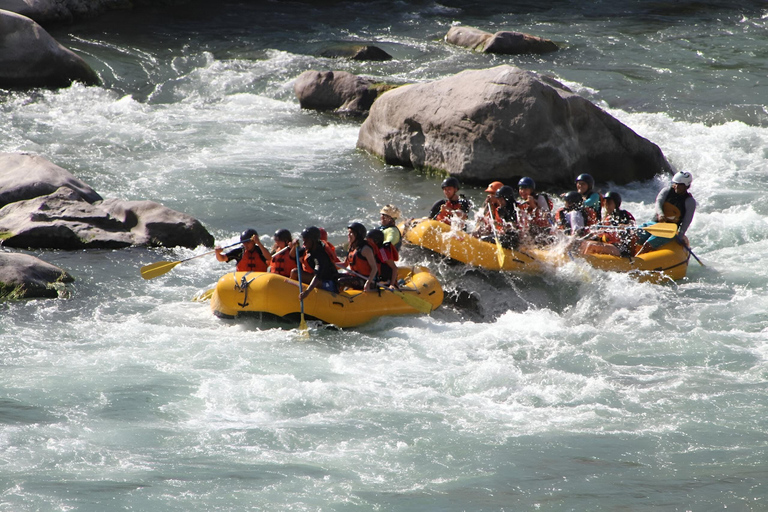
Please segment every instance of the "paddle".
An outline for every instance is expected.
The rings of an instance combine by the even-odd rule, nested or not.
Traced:
[[[667,239],[674,238],[677,233],[678,227],[675,223],[657,223],[643,227],[635,226],[623,226],[621,225],[617,226],[597,224],[598,225],[588,226],[590,228],[601,228],[609,230],[614,230],[618,231],[626,229],[644,230],[654,236]],[[588,233],[587,237],[591,235]]]
[[[688,251],[689,254],[694,257],[694,258],[701,266],[705,266],[703,262],[697,257],[687,244],[685,244],[683,239],[679,236],[675,236],[675,240]]]
[[[496,247],[496,254],[497,258],[500,268],[504,267],[505,254],[503,248],[499,239],[498,233],[496,229],[495,224],[493,213],[491,209],[491,203],[489,202],[487,206],[490,216],[490,222],[491,226],[494,236]]]
[[[641,229],[646,231],[652,235],[661,238],[673,238],[677,235],[678,228],[677,224],[671,223],[658,223],[643,227],[633,227],[633,229]]]
[[[215,250],[179,261],[163,261],[154,263],[141,267],[140,272],[142,277],[146,280],[153,279],[167,273],[180,264],[192,260],[215,253]],[[243,242],[238,242],[224,247],[221,249],[229,248],[240,244]]]
[[[430,314],[433,308],[431,303],[412,294],[406,294],[398,290],[392,289],[378,285],[376,285],[379,289],[389,291],[401,299],[409,305],[421,313],[426,314]],[[367,277],[348,268],[341,268],[346,272],[357,276],[363,279],[367,279]]]
[[[297,267],[298,277],[298,281],[300,292],[299,296],[300,302],[300,315],[301,313],[299,329],[302,337],[307,337],[309,336],[307,323],[306,323],[304,315],[304,301],[301,293],[303,290],[302,271],[302,267],[300,259],[298,247],[297,246],[295,253]]]

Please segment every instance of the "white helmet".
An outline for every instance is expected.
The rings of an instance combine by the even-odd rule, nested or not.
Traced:
[[[672,181],[673,184],[683,184],[687,187],[690,187],[693,179],[691,173],[684,171],[680,171],[682,172],[678,172],[673,176]]]

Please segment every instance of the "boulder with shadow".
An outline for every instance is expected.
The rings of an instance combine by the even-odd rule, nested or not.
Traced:
[[[55,298],[67,295],[65,284],[75,281],[70,274],[58,267],[50,264],[30,255],[4,252],[0,252],[0,300],[10,300],[30,298]]]
[[[351,116],[366,116],[374,101],[383,93],[398,86],[380,83],[368,78],[362,77],[343,71],[319,71],[311,70],[303,73],[297,78],[294,84],[294,91],[299,101],[301,108],[331,112]]]
[[[31,88],[36,87],[55,88],[66,87],[76,81],[89,85],[97,85],[100,81],[94,70],[80,57],[57,42],[39,25],[31,19],[8,11],[0,10],[0,88]]]
[[[62,249],[69,250],[96,248],[120,248],[132,246],[159,247],[183,247],[212,246],[214,239],[198,220],[152,201],[127,201],[119,199],[104,199],[89,186],[64,169],[38,156],[12,153],[0,153],[0,240],[5,247]]]
[[[511,31],[500,31],[493,34],[473,27],[453,26],[449,30],[445,37],[445,41],[454,45],[468,48],[478,52],[516,55],[521,54],[544,54],[553,52],[558,50],[558,45],[551,40],[524,33]]]
[[[487,69],[465,71],[447,78],[426,83],[405,85],[385,93],[373,105],[359,132],[357,146],[382,158],[387,163],[447,173],[467,182],[484,183],[495,180],[506,181],[529,175],[538,183],[571,188],[578,173],[589,172],[599,182],[611,181],[618,184],[651,179],[658,173],[669,172],[671,168],[659,147],[641,136],[600,108],[556,81],[512,66],[505,65]]]

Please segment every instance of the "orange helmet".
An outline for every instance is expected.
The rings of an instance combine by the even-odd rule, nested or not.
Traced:
[[[495,182],[490,183],[485,191],[485,192],[490,194],[494,194],[503,186],[504,186],[502,182],[498,181],[493,181]]]

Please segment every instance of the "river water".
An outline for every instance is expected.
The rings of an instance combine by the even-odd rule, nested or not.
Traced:
[[[315,7],[289,2],[221,2],[215,7],[183,7],[178,14],[117,12],[87,23],[51,30],[56,38],[82,55],[101,75],[103,87],[0,93],[0,150],[34,152],[69,170],[107,197],[154,200],[200,219],[222,244],[251,226],[266,240],[277,229],[324,225],[333,241],[343,241],[349,220],[375,223],[379,206],[391,202],[417,217],[441,196],[438,177],[390,166],[354,149],[360,122],[301,110],[291,88],[293,79],[307,69],[339,69],[399,82],[431,80],[472,68],[511,64],[555,76],[660,146],[674,166],[691,172],[698,209],[688,236],[704,267],[691,260],[687,280],[656,286],[574,264],[541,277],[501,275],[450,265],[413,248],[403,252],[407,263],[430,265],[453,298],[430,317],[385,318],[355,330],[312,329],[309,341],[276,324],[216,319],[205,304],[190,300],[230,268],[208,256],[191,261],[156,279],[143,281],[138,268],[154,261],[184,259],[210,250],[34,251],[77,277],[68,299],[0,303],[0,511],[69,510],[414,510],[680,510],[768,511],[768,312],[768,6],[763,2],[633,2],[332,2]],[[520,30],[551,38],[564,49],[542,57],[485,56],[445,45],[440,39],[454,22],[490,30]],[[396,57],[389,63],[357,63],[317,57],[325,47],[349,40],[376,44]],[[639,220],[650,217],[654,197],[667,178],[616,188]],[[481,199],[480,188],[466,188],[468,196]]]

